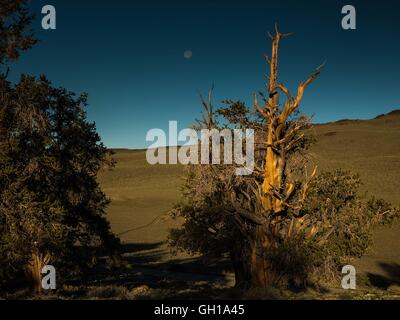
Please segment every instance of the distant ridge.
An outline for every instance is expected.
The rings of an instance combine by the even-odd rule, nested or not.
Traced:
[[[395,109],[385,114],[381,114],[371,119],[361,120],[363,119],[340,119],[336,121],[334,121],[323,123],[316,123],[316,125],[338,124],[344,124],[358,122],[363,121],[367,121],[372,120],[379,119],[390,116],[400,116],[400,109]]]
[[[396,109],[392,111],[387,114],[388,115],[400,115],[400,109]]]
[[[145,151],[148,149],[142,148],[136,148],[138,149],[132,148],[133,149],[129,148],[110,148],[108,149],[114,152],[134,152],[141,151]]]
[[[374,118],[365,120],[357,119],[340,119],[336,121],[334,121],[323,123],[315,123],[314,125],[318,126],[322,126],[332,124],[339,124],[339,125],[343,124],[343,125],[351,123],[374,120],[392,116],[400,116],[400,109],[395,109],[385,114],[381,114],[377,116]],[[148,149],[144,148],[131,148],[133,149],[127,148],[111,148],[109,149],[115,152],[138,152],[145,151]]]
[[[400,109],[397,109],[393,110],[390,112],[386,114],[383,114],[379,115],[373,119],[379,119],[386,116],[394,116],[392,115],[400,116]]]

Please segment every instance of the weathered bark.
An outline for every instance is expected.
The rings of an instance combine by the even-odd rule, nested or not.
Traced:
[[[31,259],[29,263],[28,270],[28,276],[30,280],[32,283],[35,293],[40,294],[42,291],[42,271],[43,267],[47,264],[48,260],[48,257],[41,254],[36,250],[36,251],[32,253]]]
[[[275,248],[275,242],[270,237],[269,232],[265,231],[263,226],[259,226],[254,228],[252,236],[246,243],[236,250],[231,250],[231,259],[235,274],[235,287],[244,289],[253,288],[265,288],[279,285],[280,275],[279,270],[275,270],[272,262],[269,257],[268,253]]]
[[[272,51],[271,58],[265,57],[270,66],[270,73],[268,87],[269,99],[263,99],[265,105],[259,106],[256,94],[254,103],[255,109],[265,118],[266,122],[265,160],[262,174],[263,180],[261,188],[262,192],[260,196],[263,210],[259,215],[269,216],[268,222],[261,225],[254,226],[255,232],[250,236],[249,245],[250,258],[248,262],[249,267],[245,270],[249,271],[250,286],[255,287],[265,287],[278,285],[280,278],[280,272],[274,266],[268,255],[277,245],[278,238],[274,234],[274,227],[272,222],[277,217],[282,215],[288,208],[288,200],[294,191],[295,185],[294,181],[289,181],[286,172],[287,155],[305,135],[298,132],[303,127],[295,123],[289,123],[289,118],[298,107],[303,96],[304,90],[319,74],[319,68],[305,81],[300,83],[296,97],[292,98],[290,92],[283,84],[278,82],[278,61],[279,45],[281,40],[290,34],[281,34],[276,26],[276,32],[274,36],[270,35],[272,42]],[[279,90],[286,95],[286,100],[281,110],[279,106]],[[304,187],[302,200],[297,205],[297,209],[302,206],[307,188],[307,182]]]
[[[275,34],[270,36],[272,43],[271,57],[265,56],[269,66],[268,98],[262,95],[263,105],[258,105],[258,95],[254,96],[254,110],[265,119],[265,128],[259,131],[262,138],[260,150],[266,150],[263,159],[258,159],[252,182],[236,185],[230,181],[228,190],[231,194],[231,204],[233,209],[226,212],[234,216],[238,232],[238,239],[230,249],[230,255],[236,278],[236,287],[246,288],[253,287],[263,288],[280,285],[286,278],[283,270],[279,270],[279,262],[273,261],[273,256],[281,243],[293,234],[292,230],[305,230],[301,224],[295,223],[296,219],[302,221],[299,214],[303,204],[309,181],[301,182],[301,190],[294,190],[300,184],[287,175],[286,168],[291,153],[298,149],[302,149],[304,135],[301,131],[308,125],[299,120],[290,121],[290,116],[297,110],[302,99],[305,88],[316,79],[320,72],[320,68],[316,69],[307,80],[299,84],[296,97],[292,97],[289,91],[283,84],[278,82],[278,58],[280,41],[290,35],[280,33],[276,26]],[[206,112],[198,123],[200,128],[215,129],[211,101],[211,91],[208,104],[201,96],[202,102]],[[286,218],[289,209],[296,213],[289,230],[285,235],[283,231],[287,223],[279,223]],[[279,98],[279,92],[283,93],[286,98],[281,108]],[[294,191],[298,191],[299,197],[293,200]],[[315,234],[315,229],[311,228],[309,234]],[[311,177],[315,175],[315,170]]]
[[[249,272],[247,272],[245,263],[244,262],[243,258],[240,253],[240,251],[231,250],[230,253],[230,257],[234,271],[235,275],[235,287],[238,288],[243,288],[241,289],[248,287],[248,282],[249,284],[248,278]]]
[[[265,235],[265,231],[260,227],[256,227],[255,233],[253,239],[251,239],[249,247],[250,251],[250,261],[251,283],[251,287],[263,287],[271,285],[270,280],[273,273],[269,268],[270,264],[266,259],[266,254],[268,251],[270,244],[268,240]]]
[[[40,293],[42,289],[41,282],[41,272],[43,265],[41,257],[37,253],[33,253],[32,256],[30,263],[30,276],[34,289],[35,293]]]
[[[267,211],[271,211],[276,214],[282,211],[282,201],[274,196],[272,190],[281,190],[281,184],[283,168],[283,160],[281,156],[274,151],[272,146],[276,144],[276,137],[274,133],[273,123],[269,123],[268,126],[267,148],[266,153],[264,175],[264,180],[262,186],[262,188],[264,195],[262,199],[263,208]]]
[[[305,81],[301,83],[298,88],[297,96],[293,99],[288,89],[282,83],[278,83],[278,57],[280,40],[289,35],[280,33],[276,26],[276,33],[274,36],[270,35],[272,42],[272,53],[271,58],[265,56],[270,66],[270,72],[268,88],[269,98],[262,107],[258,105],[257,95],[255,98],[254,105],[256,111],[260,113],[266,120],[267,126],[266,149],[262,189],[263,193],[262,198],[262,203],[264,210],[274,215],[281,213],[286,208],[285,200],[288,199],[294,190],[294,184],[284,180],[287,153],[291,151],[297,143],[303,136],[297,134],[301,127],[295,125],[287,129],[289,116],[297,109],[302,98],[305,88],[316,79],[320,72],[320,67]],[[282,110],[279,110],[279,95],[278,90],[283,92],[286,96],[286,101]]]

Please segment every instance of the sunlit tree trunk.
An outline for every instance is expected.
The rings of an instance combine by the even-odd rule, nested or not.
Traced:
[[[47,256],[45,257],[42,255],[36,250],[32,253],[31,259],[28,266],[29,278],[31,279],[34,290],[36,294],[40,294],[42,291],[42,270],[48,261],[48,257]]]
[[[279,270],[274,269],[272,262],[268,257],[268,253],[276,247],[277,235],[274,230],[275,221],[287,208],[287,201],[295,190],[295,183],[286,180],[285,169],[287,161],[287,155],[305,135],[300,133],[301,127],[294,122],[289,124],[288,119],[298,107],[303,95],[304,89],[319,75],[319,68],[305,81],[299,84],[296,98],[292,98],[290,92],[283,84],[278,82],[278,58],[280,41],[290,35],[280,33],[276,27],[276,35],[270,35],[272,42],[272,50],[271,57],[265,56],[270,68],[270,73],[268,87],[268,98],[263,99],[264,105],[259,105],[257,95],[255,95],[255,110],[265,118],[266,124],[265,158],[264,162],[261,200],[264,213],[270,217],[263,225],[255,225],[249,239],[249,249],[250,253],[249,270],[250,287],[265,287],[277,285],[281,277]],[[286,95],[286,102],[280,108],[278,90]]]
[[[269,34],[272,41],[271,57],[265,56],[269,66],[268,97],[262,96],[263,105],[258,103],[258,95],[254,96],[254,110],[263,117],[265,121],[259,122],[266,126],[259,131],[263,135],[262,148],[264,150],[262,168],[256,168],[256,172],[248,178],[245,184],[248,188],[243,188],[232,183],[233,179],[228,182],[231,195],[230,203],[233,207],[235,223],[239,232],[237,242],[231,245],[230,254],[236,278],[236,286],[244,288],[255,287],[262,288],[279,285],[284,279],[283,271],[277,269],[275,261],[272,261],[270,253],[279,247],[281,239],[299,233],[293,230],[304,230],[304,225],[301,217],[285,219],[288,208],[300,211],[306,195],[308,185],[316,170],[312,174],[310,180],[298,184],[287,177],[286,168],[290,154],[298,148],[302,149],[301,144],[305,137],[303,130],[308,126],[297,119],[288,119],[297,110],[302,99],[305,88],[316,79],[320,72],[320,67],[315,70],[307,80],[299,84],[296,97],[292,97],[290,91],[283,84],[278,81],[278,58],[280,41],[291,34],[281,34],[276,26],[274,35]],[[209,94],[208,104],[201,96],[202,103],[206,112],[203,116],[202,120],[198,120],[199,127],[211,129],[215,128],[211,101],[212,89]],[[290,230],[283,230],[279,223],[283,220],[291,225]],[[283,104],[279,101],[279,92],[283,93],[286,99]],[[299,193],[299,198],[294,201],[290,200],[295,191]],[[310,235],[315,233],[315,228],[309,228]],[[300,190],[294,190],[298,185]],[[230,210],[226,211],[231,214]]]

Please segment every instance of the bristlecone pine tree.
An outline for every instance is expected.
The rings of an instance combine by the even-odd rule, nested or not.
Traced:
[[[111,232],[109,224],[105,217],[105,208],[108,202],[97,181],[97,174],[101,167],[112,163],[108,156],[109,152],[101,142],[93,124],[86,121],[86,96],[75,97],[74,94],[62,88],[55,88],[42,76],[39,80],[29,76],[23,76],[18,84],[14,86],[0,77],[0,227],[0,258],[2,276],[6,278],[13,278],[25,272],[31,277],[38,289],[40,289],[42,267],[47,263],[56,266],[59,280],[66,279],[93,266],[97,256],[117,253],[118,241]]]
[[[319,68],[305,81],[298,86],[297,94],[294,98],[287,87],[282,83],[278,82],[278,57],[280,41],[289,35],[280,33],[277,28],[274,36],[270,35],[272,42],[272,51],[271,58],[265,56],[270,68],[270,73],[268,87],[268,99],[263,99],[263,106],[259,105],[257,95],[255,95],[254,102],[255,109],[265,120],[266,125],[265,158],[260,174],[262,178],[262,184],[257,193],[262,205],[262,210],[255,212],[260,223],[256,225],[249,244],[250,269],[249,273],[251,277],[250,282],[252,286],[263,287],[275,284],[280,278],[280,273],[275,271],[267,256],[270,251],[275,248],[277,241],[283,230],[279,225],[289,209],[294,209],[297,215],[301,210],[307,194],[308,185],[310,180],[302,181],[300,197],[295,204],[289,202],[293,195],[296,187],[296,181],[291,179],[287,169],[288,160],[293,150],[298,148],[305,136],[303,132],[304,124],[299,121],[289,121],[289,117],[297,110],[302,99],[304,91],[319,75]],[[303,218],[294,216],[291,221],[291,225],[287,231],[286,237],[290,237],[293,232],[299,232],[295,229],[305,229]],[[307,237],[311,237],[316,234],[316,226],[307,229]],[[279,90],[285,94],[286,100],[280,109]],[[316,168],[313,169],[310,179],[316,174]]]
[[[220,210],[234,218],[225,220],[225,226],[231,226],[229,231],[234,239],[230,244],[230,253],[236,275],[237,285],[247,287],[265,287],[278,284],[282,279],[282,273],[274,264],[271,255],[281,242],[302,230],[307,229],[307,237],[312,237],[316,232],[316,227],[307,228],[303,218],[300,213],[310,180],[315,174],[315,168],[310,177],[301,181],[294,176],[297,171],[297,176],[307,173],[305,159],[293,160],[293,154],[306,147],[308,139],[303,131],[309,127],[309,123],[305,117],[290,120],[291,116],[297,111],[305,89],[319,75],[319,68],[305,81],[299,85],[297,95],[294,99],[283,84],[278,82],[278,56],[280,40],[289,35],[280,33],[277,28],[275,35],[270,35],[272,42],[272,57],[265,56],[270,68],[267,98],[261,94],[263,105],[259,104],[256,94],[254,98],[255,114],[251,120],[246,116],[247,112],[244,104],[227,101],[230,107],[217,111],[232,124],[238,125],[242,128],[252,128],[256,130],[256,170],[252,175],[245,177],[235,177],[231,170],[220,167],[209,170],[203,167],[197,170],[208,170],[208,180],[219,180],[213,185],[222,188],[220,203]],[[217,123],[213,116],[210,94],[208,103],[202,99],[206,114],[198,127],[211,129],[216,127]],[[286,102],[280,107],[279,90],[286,95]],[[210,224],[211,231],[218,224]],[[219,168],[220,172],[214,175]]]
[[[87,122],[85,112],[86,96],[74,97],[74,94],[62,88],[55,88],[42,76],[39,80],[29,76],[23,76],[18,84],[13,86],[3,78],[0,79],[0,223],[0,253],[3,276],[12,278],[23,272],[27,272],[40,290],[41,268],[46,264],[52,264],[57,268],[59,280],[67,278],[94,265],[97,255],[113,255],[118,247],[118,241],[111,232],[109,224],[105,217],[105,208],[108,202],[97,181],[97,173],[103,165],[111,164],[106,147],[101,143],[94,124]]]
[[[119,241],[112,233],[104,211],[108,200],[97,182],[97,174],[101,167],[113,164],[108,151],[101,141],[94,124],[87,122],[85,110],[87,103],[86,95],[77,96],[63,88],[56,88],[43,76],[39,79],[23,75],[17,84],[10,83],[7,79],[7,69],[0,77],[0,286],[25,279],[32,282],[37,292],[41,290],[42,269],[44,265],[51,264],[56,268],[58,281],[72,277],[91,268],[99,256],[114,256],[118,253]],[[28,49],[36,42],[27,29],[32,18],[26,8],[26,1],[10,0],[0,0],[0,65],[5,67],[8,61],[17,59],[21,51]]]
[[[226,106],[213,111],[211,90],[207,101],[200,97],[205,110],[202,119],[197,121],[196,129],[251,128],[255,130],[255,170],[250,176],[236,176],[233,165],[190,165],[183,189],[183,201],[174,208],[171,215],[185,219],[182,228],[172,230],[170,236],[171,246],[194,253],[202,253],[206,262],[214,261],[229,253],[236,279],[236,286],[244,288],[277,286],[304,285],[311,271],[328,266],[329,272],[335,273],[339,263],[343,263],[349,257],[361,255],[370,245],[373,226],[398,216],[398,212],[382,201],[373,200],[366,205],[357,198],[358,180],[350,174],[339,172],[329,175],[316,176],[317,169],[306,152],[313,140],[309,118],[299,114],[298,109],[305,90],[319,75],[321,67],[317,68],[308,79],[299,84],[296,95],[292,96],[288,88],[278,80],[278,57],[280,41],[290,35],[281,33],[276,26],[275,34],[270,36],[272,43],[272,55],[266,57],[269,67],[268,95],[255,95],[253,113],[240,101],[225,101]],[[364,225],[359,221],[363,217],[370,217],[370,223]],[[286,98],[283,103],[279,100],[282,93]],[[219,116],[224,118],[223,123],[218,120]],[[339,200],[333,201],[332,194]]]

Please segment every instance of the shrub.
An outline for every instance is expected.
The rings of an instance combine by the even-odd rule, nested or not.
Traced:
[[[359,176],[348,171],[336,170],[331,172],[325,172],[316,177],[310,188],[310,192],[305,204],[304,213],[311,217],[315,224],[318,225],[319,231],[322,236],[314,252],[320,257],[316,267],[322,268],[327,275],[333,275],[342,266],[347,263],[353,258],[360,257],[367,253],[373,242],[373,231],[375,227],[392,223],[400,215],[400,211],[382,199],[368,198],[360,196],[359,188],[361,183]]]

